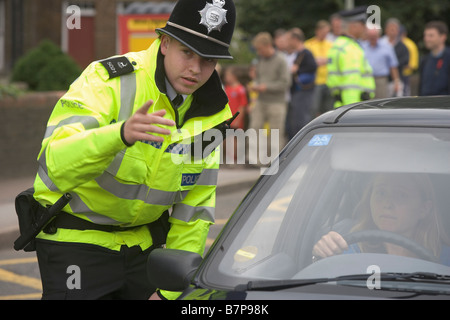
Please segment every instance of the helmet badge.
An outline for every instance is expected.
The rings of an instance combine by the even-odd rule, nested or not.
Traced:
[[[199,11],[201,18],[200,24],[204,25],[208,29],[208,35],[211,31],[216,30],[220,32],[223,25],[227,24],[226,15],[227,10],[222,8],[225,4],[225,0],[212,0],[212,4],[207,2],[205,8]]]

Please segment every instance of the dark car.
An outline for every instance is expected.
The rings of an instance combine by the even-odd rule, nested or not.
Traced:
[[[270,166],[239,205],[204,259],[193,253],[168,249],[155,249],[149,257],[148,268],[151,282],[161,289],[183,292],[179,299],[245,299],[252,300],[275,299],[309,299],[450,298],[450,96],[434,97],[407,97],[368,101],[345,106],[319,116],[302,129],[281,152],[275,166]]]

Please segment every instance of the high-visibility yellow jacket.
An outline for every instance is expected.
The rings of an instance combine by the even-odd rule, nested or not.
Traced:
[[[59,228],[55,234],[40,233],[38,238],[57,241],[93,244],[119,251],[122,245],[132,246],[139,245],[144,251],[153,244],[147,227],[142,226],[158,219],[164,211],[170,209],[171,213],[169,220],[171,226],[166,243],[167,247],[197,252],[203,255],[209,227],[214,221],[215,194],[220,157],[218,147],[203,158],[193,160],[189,151],[192,138],[230,118],[231,112],[218,76],[215,71],[209,81],[193,94],[188,96],[178,109],[173,108],[166,94],[163,58],[159,50],[160,41],[156,40],[148,50],[125,55],[135,70],[114,78],[101,62],[93,62],[71,86],[67,93],[59,100],[51,114],[38,158],[39,168],[34,184],[35,192],[34,197],[43,205],[53,204],[63,193],[70,192],[73,198],[64,211],[97,224],[116,225],[124,227],[141,226],[127,231],[109,232],[91,230],[79,231]],[[173,133],[161,143],[139,141],[130,147],[126,146],[121,137],[121,127],[125,120],[150,99],[155,101],[148,112],[167,109],[165,117],[177,121],[177,127],[168,127]]]
[[[339,36],[335,41],[328,54],[328,62],[327,67],[328,73],[327,84],[332,94],[336,99],[335,108],[340,106],[365,100],[374,97],[375,87],[375,82],[373,76],[372,69],[366,58],[363,50],[359,44],[352,38],[345,36]]]

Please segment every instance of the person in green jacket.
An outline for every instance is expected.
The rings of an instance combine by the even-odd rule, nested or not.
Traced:
[[[151,287],[146,274],[146,259],[152,248],[164,246],[203,254],[209,226],[214,223],[215,195],[220,156],[218,147],[204,146],[200,138],[200,153],[196,152],[199,139],[204,132],[219,126],[232,117],[227,98],[215,68],[218,59],[233,59],[228,50],[235,24],[235,8],[232,0],[178,0],[165,27],[157,30],[160,36],[147,50],[116,56],[90,64],[59,101],[51,114],[38,158],[39,167],[34,186],[34,197],[42,206],[53,205],[63,193],[71,193],[72,199],[63,210],[36,238],[36,248],[43,287],[43,299],[121,299],[176,298],[179,293],[163,291]]]
[[[375,84],[371,67],[366,58],[363,50],[357,40],[363,36],[366,26],[367,17],[366,8],[365,6],[340,12],[341,17],[343,18],[344,34],[338,37],[329,51],[327,68],[328,74],[327,84],[334,99],[334,108],[353,103],[374,98]]]

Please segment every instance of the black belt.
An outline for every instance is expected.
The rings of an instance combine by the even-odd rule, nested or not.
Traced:
[[[58,228],[78,230],[93,230],[107,232],[114,232],[131,230],[142,226],[125,227],[109,225],[96,224],[68,213],[64,212],[60,212],[44,229],[43,231],[48,234],[55,234]],[[159,247],[165,244],[167,235],[170,228],[170,225],[168,221],[169,215],[168,211],[165,211],[157,220],[151,223],[144,225],[148,227],[152,237],[154,247]]]

